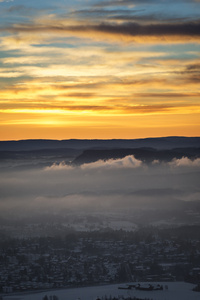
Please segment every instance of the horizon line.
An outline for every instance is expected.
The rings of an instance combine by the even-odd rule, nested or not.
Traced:
[[[200,136],[181,136],[183,135],[177,136],[178,135],[173,136],[169,135],[171,136],[162,136],[154,137],[128,138],[104,138],[90,138],[92,139],[86,138],[77,138],[61,139],[57,139],[51,138],[53,139],[46,138],[48,139],[42,138],[38,138],[28,139],[30,138],[24,139],[16,139],[4,140],[0,140],[0,142],[12,142],[29,141],[102,141],[107,141],[122,140],[126,141],[133,140],[140,140],[149,139],[174,138],[200,138]]]

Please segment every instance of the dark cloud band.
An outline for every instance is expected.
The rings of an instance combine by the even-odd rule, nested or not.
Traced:
[[[142,25],[138,23],[128,22],[120,24],[114,23],[111,24],[109,23],[92,24],[67,26],[60,24],[56,25],[22,25],[13,27],[1,28],[0,30],[4,32],[4,30],[16,33],[21,32],[62,32],[78,33],[82,33],[93,32],[106,34],[119,35],[130,36],[134,37],[141,36],[193,36],[200,37],[200,21],[196,22],[167,24],[158,23],[156,24]]]

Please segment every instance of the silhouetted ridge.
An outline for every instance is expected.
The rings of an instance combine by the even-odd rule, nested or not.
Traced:
[[[113,149],[95,150],[89,149],[91,150],[86,150],[73,161],[73,164],[80,165],[86,163],[91,163],[100,160],[118,159],[123,158],[129,155],[132,155],[137,159],[147,163],[151,162],[155,160],[164,161],[168,162],[175,158],[179,159],[183,157],[187,157],[191,159],[197,158],[200,157],[200,148],[185,148],[187,149],[182,148],[169,150],[158,150],[151,148],[137,148],[133,149]]]
[[[25,159],[38,158],[36,159],[47,157],[63,158],[63,160],[68,157],[74,157],[74,158],[81,153],[82,153],[82,151],[78,149],[64,148],[59,148],[53,149],[49,148],[51,149],[45,149],[22,151],[0,151],[0,160],[7,159]]]
[[[30,140],[8,141],[0,141],[0,151],[27,151],[45,149],[59,149],[63,148],[80,149],[84,150],[89,149],[118,149],[120,148],[125,149],[136,148],[149,147],[157,149],[170,149],[177,148],[196,147],[200,147],[200,137],[163,137],[161,138],[156,138],[134,139],[126,139],[128,140],[121,139],[99,140],[95,139],[87,140],[72,139],[66,140]]]

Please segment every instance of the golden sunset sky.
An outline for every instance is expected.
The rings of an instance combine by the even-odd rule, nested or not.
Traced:
[[[83,1],[73,0],[46,0],[40,1],[14,0],[0,1],[0,140],[36,139],[64,139],[77,138],[85,139],[136,138],[166,136],[200,136],[200,0],[107,0],[88,0]]]

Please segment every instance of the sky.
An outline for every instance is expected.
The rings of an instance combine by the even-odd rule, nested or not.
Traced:
[[[31,1],[19,0],[0,0],[0,140],[10,140],[44,138],[54,139],[83,138],[87,139],[136,138],[166,136],[200,136],[200,59],[200,0],[89,0],[56,0]]]

